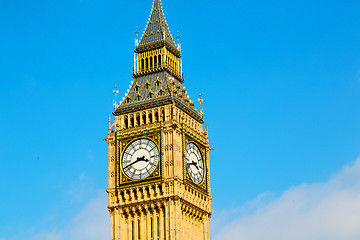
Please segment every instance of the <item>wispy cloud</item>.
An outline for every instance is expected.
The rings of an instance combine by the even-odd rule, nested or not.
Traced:
[[[261,240],[265,239],[288,240],[288,239],[295,240],[314,239],[319,240],[360,240],[360,158],[354,164],[344,167],[340,172],[324,183],[306,184],[294,187],[286,191],[279,197],[259,207],[253,213],[242,215],[229,223],[220,230],[213,238],[215,240]]]
[[[45,231],[37,234],[33,237],[29,239],[33,240],[97,240],[110,239],[110,218],[106,208],[107,204],[106,195],[102,194],[101,196],[88,202],[70,221],[64,228],[52,231]]]

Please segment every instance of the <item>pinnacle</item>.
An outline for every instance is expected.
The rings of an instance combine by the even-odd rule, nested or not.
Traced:
[[[160,42],[168,44],[172,47],[177,48],[174,41],[165,18],[161,3],[161,0],[154,0],[153,5],[149,19],[146,27],[139,44],[136,48],[143,48]]]

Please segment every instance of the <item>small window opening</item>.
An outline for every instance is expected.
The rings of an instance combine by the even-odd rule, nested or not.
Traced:
[[[144,114],[142,115],[143,123],[143,124],[147,124],[146,121],[146,114]]]
[[[158,122],[159,120],[159,115],[157,111],[155,114],[155,121]]]
[[[149,123],[152,123],[153,121],[152,117],[152,113],[149,113],[148,117]]]
[[[130,121],[131,125],[131,127],[134,127],[134,117],[131,117]]]
[[[157,88],[158,87],[159,87],[161,82],[159,81],[161,80],[157,79],[155,84]]]
[[[141,230],[140,220],[138,220],[138,240],[141,240],[141,234],[140,231],[141,233],[140,228]]]
[[[149,98],[153,98],[153,93],[151,92],[149,92]]]
[[[150,85],[147,81],[145,84],[145,88],[148,90],[149,89],[149,85]]]
[[[159,91],[159,95],[162,96],[164,95],[164,91],[162,89]]]
[[[150,221],[150,234],[152,240],[153,238],[153,218],[151,218]]]
[[[128,118],[125,118],[124,123],[125,124],[125,128],[128,128],[129,127],[129,123]]]
[[[134,240],[134,221],[132,221],[131,225],[132,239],[133,240]]]
[[[141,99],[141,95],[139,93],[137,96],[137,101],[140,101]]]
[[[121,198],[123,202],[125,200],[125,196],[123,190],[120,195],[121,195]]]
[[[162,121],[165,121],[165,112],[163,108],[161,112],[162,117]]]
[[[157,217],[157,239],[160,239],[160,224],[159,217]]]
[[[161,56],[161,55],[158,56],[158,61],[160,67],[162,65]]]
[[[140,85],[136,85],[134,89],[135,89],[135,92],[138,92],[140,87],[138,86]]]
[[[140,125],[140,118],[139,114],[136,118],[136,121],[137,125]]]

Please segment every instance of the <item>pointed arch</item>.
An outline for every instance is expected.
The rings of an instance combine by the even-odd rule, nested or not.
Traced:
[[[159,120],[159,114],[158,110],[156,110],[155,115],[155,122],[158,122]]]
[[[161,113],[162,121],[165,121],[166,117],[165,119],[165,111],[163,107],[161,110]]]
[[[153,121],[152,111],[149,111],[148,118],[148,122],[150,123],[154,122]]]

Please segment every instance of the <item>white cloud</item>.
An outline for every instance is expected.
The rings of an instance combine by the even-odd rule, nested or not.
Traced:
[[[83,209],[81,209],[77,215],[71,219],[64,229],[39,233],[30,240],[97,240],[110,239],[110,217],[108,212],[106,208],[107,204],[106,194],[102,194],[99,198],[92,200],[87,203]]]
[[[360,240],[360,158],[353,165],[344,167],[341,171],[325,183],[307,184],[294,187],[284,192],[280,197],[268,201],[265,205],[261,205],[254,211],[248,214],[243,214],[223,227],[212,239],[217,240],[262,240],[266,239],[285,240]],[[243,206],[241,213],[243,213],[247,206]]]

